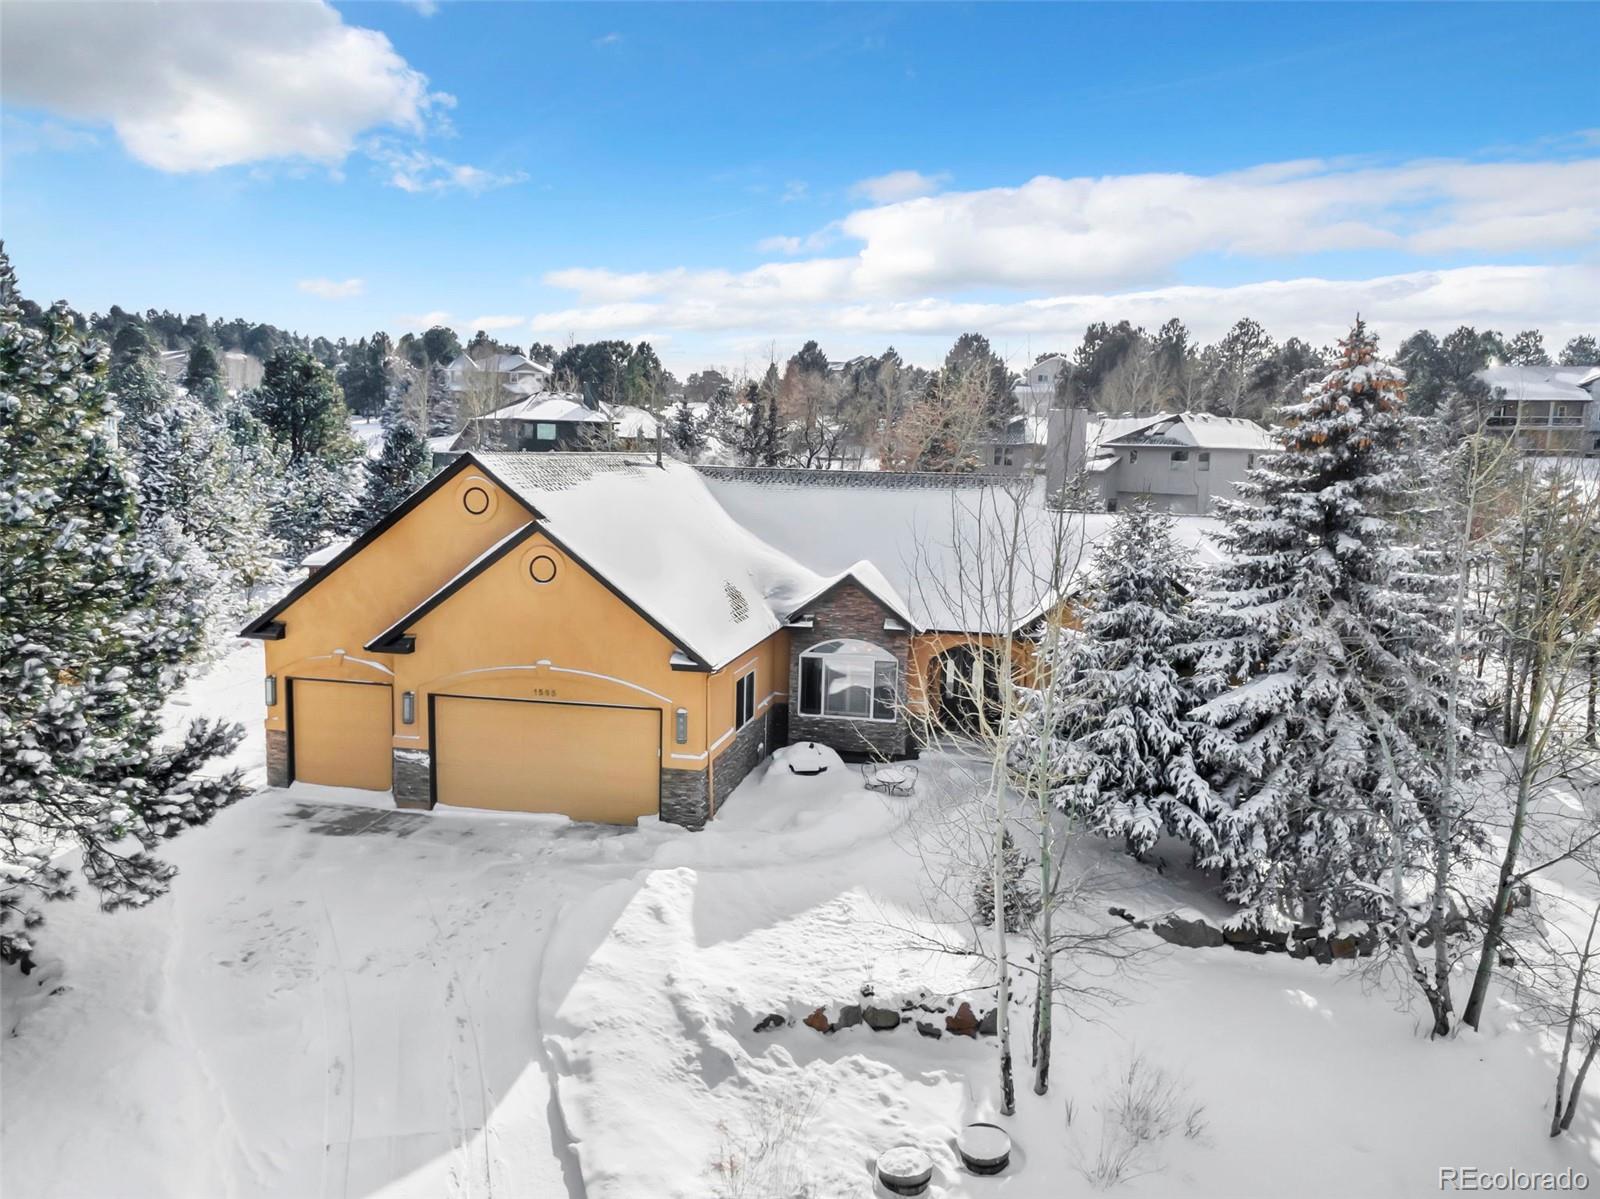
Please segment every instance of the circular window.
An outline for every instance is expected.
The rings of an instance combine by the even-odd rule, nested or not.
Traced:
[[[550,583],[556,577],[557,567],[555,560],[547,555],[542,554],[534,556],[529,562],[528,569],[530,577],[537,583]]]
[[[463,505],[468,512],[473,515],[482,515],[487,512],[490,506],[490,496],[487,490],[480,486],[471,486],[463,493],[462,500]]]

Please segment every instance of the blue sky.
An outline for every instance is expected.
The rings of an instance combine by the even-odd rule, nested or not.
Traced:
[[[256,318],[337,337],[443,320],[467,332],[484,317],[509,341],[650,337],[674,369],[751,366],[814,335],[836,356],[894,345],[927,362],[966,327],[986,332],[1013,358],[1076,342],[1087,319],[1183,317],[1204,337],[1253,314],[1277,334],[1329,338],[1361,307],[1390,335],[1422,323],[1544,327],[1553,341],[1600,325],[1600,103],[1592,65],[1600,14],[1594,5],[929,6],[324,4],[133,6],[7,4],[4,14],[3,232],[26,293],[90,308],[150,306]]]

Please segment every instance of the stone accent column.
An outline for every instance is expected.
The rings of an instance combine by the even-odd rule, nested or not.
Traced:
[[[405,809],[429,810],[433,807],[431,754],[427,750],[395,749],[393,753],[392,778],[392,790],[396,806]]]
[[[660,820],[695,830],[703,829],[709,815],[709,795],[706,770],[694,771],[663,769],[661,773],[660,808]]]
[[[266,732],[267,783],[271,787],[287,787],[290,783],[290,769],[288,735],[287,730],[268,728]]]
[[[724,803],[738,785],[748,774],[773,748],[770,731],[772,723],[772,711],[771,707],[759,717],[749,722],[718,755],[711,764],[712,780],[712,814],[720,813]]]

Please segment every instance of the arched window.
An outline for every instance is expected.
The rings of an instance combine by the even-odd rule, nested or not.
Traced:
[[[817,644],[801,653],[799,710],[802,715],[868,720],[893,721],[896,717],[896,701],[898,689],[898,662],[893,654],[881,647],[865,641],[850,639],[834,639]]]

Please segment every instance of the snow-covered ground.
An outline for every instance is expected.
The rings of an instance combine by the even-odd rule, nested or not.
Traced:
[[[350,423],[352,435],[361,443],[369,457],[375,457],[381,454],[384,435],[384,431],[381,420],[376,418],[365,419],[352,418]]]
[[[870,1160],[896,1143],[920,1144],[936,1161],[934,1195],[1039,1197],[1088,1193],[1115,1074],[1137,1053],[1180,1081],[1203,1126],[1153,1143],[1117,1191],[1131,1195],[1413,1195],[1437,1192],[1441,1166],[1600,1171],[1600,1136],[1588,1110],[1568,1141],[1546,1139],[1552,1053],[1505,1002],[1494,1006],[1484,1032],[1434,1044],[1393,985],[1375,985],[1353,966],[1149,943],[1147,958],[1097,1022],[1061,1021],[1048,1096],[1029,1094],[1026,1037],[1018,1030],[1017,1150],[1012,1171],[991,1180],[959,1173],[950,1141],[963,1122],[994,1116],[994,1043],[855,1027],[824,1036],[798,1023],[756,1034],[760,1018],[859,998],[960,993],[975,965],[927,950],[931,816],[961,788],[961,763],[930,755],[913,799],[879,798],[842,767],[810,779],[766,769],[748,779],[708,831],[595,829],[548,817],[396,812],[353,793],[301,787],[262,791],[166,848],[181,871],[171,895],[142,911],[107,915],[82,899],[50,908],[45,966],[30,977],[0,973],[1,1193],[7,1196],[586,1196],[590,1199],[702,1199],[727,1193],[779,1197],[778,1174],[803,1176],[819,1199],[872,1195]],[[252,733],[238,761],[260,772],[259,648],[250,644],[225,657],[174,711],[243,718]],[[1098,846],[1084,847],[1080,867],[1108,873],[1104,900],[1149,916],[1171,908],[1219,910],[1175,871],[1159,878]]]

